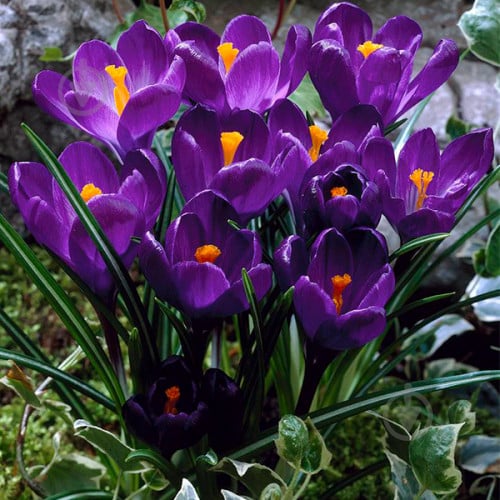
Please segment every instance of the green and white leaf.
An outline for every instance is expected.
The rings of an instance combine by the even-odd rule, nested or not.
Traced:
[[[422,488],[428,489],[437,494],[444,494],[454,492],[462,482],[461,472],[455,467],[454,456],[458,435],[462,424],[449,424],[451,425],[433,426],[416,431],[412,437],[409,448],[409,458],[412,469]]]
[[[122,442],[119,438],[112,433],[99,427],[90,424],[84,420],[80,419],[74,422],[75,435],[81,437],[115,461],[122,471],[141,473],[149,467],[144,467],[140,462],[127,462],[126,459],[133,450]]]
[[[328,467],[332,458],[332,454],[328,451],[323,438],[312,422],[311,418],[308,417],[305,422],[308,432],[308,441],[300,466],[301,470],[308,474],[314,474]]]
[[[303,456],[308,444],[309,435],[307,426],[302,419],[293,415],[285,415],[280,420],[278,428],[278,438],[275,442],[278,454],[283,459],[296,469],[300,467]]]
[[[248,463],[235,460],[225,457],[214,467],[211,470],[224,473],[239,481],[252,493],[253,497],[258,498],[269,484],[276,483],[285,489],[286,485],[279,475],[273,470],[265,466],[258,463]]]
[[[183,477],[181,488],[174,498],[174,500],[200,500],[200,499],[196,490],[189,480]]]
[[[476,421],[476,413],[473,411],[471,411],[472,405],[470,401],[464,400],[456,400],[448,409],[448,419],[451,424],[458,424],[463,423],[463,426],[460,431],[461,435],[467,434],[473,431],[475,427]]]
[[[474,312],[479,319],[484,322],[493,322],[500,321],[500,292],[499,296],[490,298],[473,304],[473,308]],[[465,294],[472,298],[487,292],[500,291],[500,276],[489,278],[477,276],[468,284]]]
[[[466,470],[479,474],[483,474],[490,471],[487,469],[500,461],[500,438],[481,435],[472,436],[461,449],[459,458],[461,467]]]
[[[500,25],[500,0],[476,0],[471,10],[463,14],[459,20],[458,25],[462,31],[472,52],[479,58],[496,66],[500,66],[500,45],[499,41]]]

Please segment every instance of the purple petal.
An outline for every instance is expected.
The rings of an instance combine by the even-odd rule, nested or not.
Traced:
[[[218,45],[221,43],[220,38],[214,31],[205,25],[193,22],[186,22],[176,27],[175,30],[179,37],[183,41],[190,41],[194,42],[194,47],[207,57],[207,56],[215,62],[217,62],[219,57],[217,50]]]
[[[283,54],[281,61],[279,78],[276,95],[275,99],[281,97],[285,98],[295,90],[302,80],[307,70],[307,59],[311,44],[311,33],[305,26],[299,25],[295,25],[290,28],[288,33]]]
[[[389,47],[410,52],[413,57],[421,44],[422,36],[422,31],[419,25],[413,20],[405,16],[398,16],[387,20],[383,26],[377,32],[373,40],[376,43]]]
[[[442,85],[450,76],[458,65],[459,57],[459,51],[455,42],[451,40],[441,40],[436,47],[433,54],[422,70],[419,72],[411,82],[407,90],[406,95],[399,108],[394,119],[400,116]]]
[[[296,315],[308,337],[313,339],[322,323],[336,316],[335,306],[332,300],[318,284],[311,281],[308,276],[302,276],[295,285],[294,296],[294,304]]]
[[[308,255],[305,240],[299,236],[293,235],[285,239],[276,250],[274,253],[274,270],[281,289],[285,290],[294,285],[301,275],[305,275],[307,271],[308,261]]]
[[[348,195],[344,196],[338,196],[326,201],[325,206],[325,221],[326,223],[324,227],[333,227],[341,231],[351,227],[357,218],[360,207],[358,199],[355,196]]]
[[[342,141],[350,141],[357,149],[367,137],[382,135],[383,124],[382,119],[376,108],[370,105],[357,105],[340,115],[333,124],[328,137],[323,146],[323,150],[330,149],[335,144]]]
[[[391,189],[394,193],[396,182],[396,165],[393,146],[391,142],[384,138],[375,138],[371,138],[367,143],[362,154],[362,158],[361,163],[365,172],[370,180],[375,180],[378,170],[383,170],[389,180]]]
[[[180,104],[181,97],[175,88],[164,85],[154,85],[143,89],[131,96],[124,109],[119,121],[117,134],[120,145],[126,152],[133,149],[148,148],[151,146],[153,135],[157,128],[171,118],[177,110]]]
[[[195,253],[197,248],[203,245],[210,244],[218,244],[211,236],[211,234],[206,232],[199,218],[193,213],[183,213],[181,216],[174,220],[167,230],[166,239],[166,256],[173,265],[179,262],[190,261],[195,261]]]
[[[121,34],[117,44],[117,51],[126,66],[131,82],[131,93],[136,92],[146,86],[155,84],[161,81],[168,65],[167,56],[163,41],[158,32],[148,25],[142,20],[136,22],[127,30]]]
[[[308,276],[324,290],[326,294],[331,295],[333,285],[330,279],[336,275],[342,275],[345,273],[352,275],[354,265],[352,253],[347,241],[336,229],[329,229],[322,232],[318,237],[311,251],[311,261],[308,270]]]
[[[454,216],[448,213],[435,211],[424,207],[402,218],[398,223],[397,227],[401,240],[402,244],[413,239],[418,237],[441,232],[447,232],[451,230],[454,222]]]
[[[265,42],[271,45],[271,36],[265,24],[257,17],[246,15],[241,15],[229,21],[221,37],[221,44],[229,42],[232,42],[235,48],[242,51],[251,45],[261,42]]]
[[[240,53],[227,74],[225,86],[228,104],[231,108],[250,109],[262,114],[272,103],[275,97],[280,65],[278,54],[271,44],[261,43],[250,46]]]
[[[104,102],[108,106],[113,108],[115,104],[114,93],[115,84],[105,69],[109,65],[124,66],[124,62],[112,47],[99,40],[92,40],[81,45],[76,54],[73,64],[73,78],[75,91],[80,94],[88,94],[93,96],[98,100]],[[127,74],[126,82],[130,84],[130,79]]]
[[[313,341],[318,345],[331,350],[344,350],[363,346],[381,334],[385,327],[386,322],[384,308],[372,307],[366,309],[353,311],[341,315],[321,325],[317,334]]]
[[[359,304],[359,309],[371,306],[375,306],[384,307],[394,291],[395,285],[395,279],[393,271],[389,264],[387,264],[382,268],[381,273],[377,273],[377,279],[372,286],[365,286],[365,290],[366,292],[363,298]]]
[[[271,137],[276,137],[279,132],[289,133],[298,139],[302,144],[306,150],[309,150],[312,144],[311,136],[309,130],[307,121],[304,115],[298,106],[286,98],[275,103],[269,111],[268,122]]]
[[[337,43],[331,40],[323,40],[314,44],[311,49],[309,57],[309,64],[308,68],[311,79],[321,98],[323,104],[329,112],[334,120],[341,114],[360,102],[357,93],[355,76],[353,71],[349,54],[346,49]]]
[[[204,104],[218,110],[224,109],[225,103],[225,93],[224,86],[219,72],[218,63],[214,60],[208,57],[192,42],[183,42],[176,47],[175,53],[181,57],[185,63],[186,75],[186,83],[184,88],[184,92],[187,97],[195,102]]]
[[[66,123],[77,127],[79,126],[69,111],[66,103],[64,97],[67,93],[73,90],[73,85],[66,77],[50,70],[44,70],[37,74],[32,85],[32,92],[35,103],[44,111],[56,118]]]

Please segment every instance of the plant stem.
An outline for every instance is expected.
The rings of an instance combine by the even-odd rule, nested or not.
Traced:
[[[167,14],[167,10],[165,0],[159,0],[161,12],[162,19],[165,30],[167,33],[169,30],[169,23]]]
[[[121,13],[120,9],[118,5],[118,0],[112,0],[112,3],[113,9],[118,20],[120,24],[123,24],[125,21]]]
[[[279,0],[279,8],[276,23],[272,32],[271,37],[274,41],[282,24],[284,18],[285,6],[285,0]]]

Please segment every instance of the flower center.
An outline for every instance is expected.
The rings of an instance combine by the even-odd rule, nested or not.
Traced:
[[[126,86],[125,82],[125,78],[128,72],[126,68],[122,66],[109,65],[105,67],[105,71],[109,74],[115,85],[114,92],[114,97],[117,113],[121,116],[122,112],[130,97],[129,91]]]
[[[165,390],[165,394],[167,399],[164,406],[164,414],[170,414],[174,415],[178,414],[178,410],[176,407],[181,395],[180,388],[177,386],[173,386]]]
[[[96,196],[102,194],[102,190],[94,185],[93,183],[89,183],[85,185],[84,185],[80,193],[81,196],[86,203],[91,199]]]
[[[236,131],[230,132],[222,132],[220,138],[222,146],[224,158],[224,167],[232,163],[237,149],[240,144],[244,138],[242,134]]]
[[[362,44],[358,45],[357,50],[363,55],[365,59],[374,52],[379,49],[383,47],[383,45],[381,44],[374,43],[370,40],[366,41]]]
[[[214,263],[217,258],[221,255],[221,250],[217,246],[210,244],[204,245],[197,248],[195,252],[195,258],[198,263]]]
[[[336,275],[333,277],[331,279],[333,287],[332,299],[336,307],[336,311],[338,315],[340,315],[343,303],[343,299],[342,294],[345,288],[350,284],[352,280],[349,274],[346,273],[342,275]]]
[[[330,191],[331,197],[344,196],[348,195],[348,191],[346,187],[342,186],[338,187],[333,187]]]
[[[233,47],[233,42],[227,42],[217,46],[217,50],[224,63],[225,68],[227,73],[230,69],[235,59],[239,52],[239,50]]]
[[[421,209],[423,205],[424,201],[427,197],[426,192],[431,181],[433,180],[434,174],[432,171],[425,171],[421,169],[416,169],[409,176],[410,180],[414,183],[417,188],[418,196],[415,206],[415,210]]]
[[[311,137],[312,141],[312,145],[308,152],[312,160],[315,161],[319,158],[319,152],[322,145],[328,138],[328,133],[323,129],[315,125],[309,126],[309,130]]]

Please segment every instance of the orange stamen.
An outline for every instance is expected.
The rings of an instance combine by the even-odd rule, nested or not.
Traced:
[[[346,187],[342,186],[338,187],[333,187],[330,191],[331,196],[332,198],[338,196],[346,196],[348,193],[348,191]]]
[[[81,196],[86,203],[91,199],[96,196],[102,194],[102,190],[94,185],[93,183],[89,183],[85,185],[84,185],[80,193]]]
[[[237,149],[244,138],[242,134],[236,131],[230,132],[222,132],[220,138],[222,146],[224,158],[224,167],[232,163]]]
[[[218,45],[217,50],[224,63],[226,73],[229,71],[235,59],[239,52],[239,50],[233,47],[233,43],[229,42]]]
[[[171,414],[175,415],[178,413],[178,409],[176,407],[181,395],[179,386],[173,386],[165,390],[165,394],[167,398],[164,407],[164,414]]]
[[[332,299],[336,307],[337,314],[341,313],[343,303],[343,299],[342,294],[345,288],[350,284],[352,280],[349,274],[345,273],[344,275],[336,275],[333,277],[331,279],[333,287]]]
[[[358,45],[357,50],[362,53],[365,59],[374,52],[379,49],[383,47],[383,45],[381,44],[374,43],[370,40],[366,41],[362,44]]]
[[[105,67],[105,71],[109,74],[115,85],[114,92],[114,96],[115,104],[117,112],[120,117],[130,97],[130,93],[126,86],[125,82],[125,78],[128,72],[126,68],[122,66],[109,65]]]
[[[424,201],[427,197],[426,192],[431,181],[433,180],[434,174],[432,171],[425,171],[421,169],[416,169],[409,176],[410,180],[414,183],[417,188],[418,196],[415,207],[415,210],[421,209],[423,205]]]
[[[221,250],[217,246],[210,244],[204,245],[197,248],[195,252],[195,259],[200,263],[214,263],[217,258],[221,255]]]
[[[311,137],[312,141],[312,145],[308,152],[312,160],[315,161],[318,159],[320,149],[323,143],[327,140],[328,136],[327,132],[321,128],[315,125],[309,126],[309,130]]]

